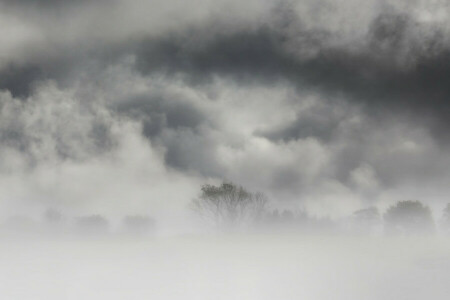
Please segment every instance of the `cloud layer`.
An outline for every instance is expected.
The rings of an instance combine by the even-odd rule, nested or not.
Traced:
[[[450,108],[449,18],[446,1],[370,1],[362,7],[357,1],[253,1],[243,4],[237,1],[204,0],[191,3],[156,1],[27,1],[0,1],[0,115],[0,149],[1,203],[8,213],[22,209],[37,210],[54,205],[75,213],[90,210],[113,215],[125,211],[132,213],[147,210],[149,214],[165,216],[180,214],[203,182],[228,179],[269,194],[275,206],[305,207],[317,214],[342,215],[367,205],[385,206],[403,198],[415,198],[440,208],[449,192],[450,174],[449,144]]]

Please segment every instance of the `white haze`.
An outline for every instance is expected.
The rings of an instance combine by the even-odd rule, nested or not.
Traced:
[[[249,0],[151,0],[0,0],[0,300],[111,300],[115,299],[198,300],[290,300],[383,300],[448,299],[450,294],[450,238],[441,222],[444,208],[450,200],[449,88],[450,68],[450,12],[447,0]],[[231,182],[268,196],[266,218],[276,221],[254,229],[219,232],[213,225],[201,222],[188,206],[200,194],[202,185]],[[392,236],[383,234],[383,215],[389,207],[401,200],[418,200],[432,211],[428,234]],[[373,227],[372,219],[356,222],[354,212],[363,209],[362,218],[375,209],[380,213]]]
[[[34,299],[38,300],[81,299],[195,299],[243,299],[247,300],[282,299],[346,300],[355,299],[447,299],[450,289],[448,284],[450,243],[448,238],[406,238],[402,239],[283,235],[271,236],[251,235],[245,236],[197,237],[177,237],[166,239],[136,239],[48,240],[2,240],[0,247],[0,285],[2,299]]]

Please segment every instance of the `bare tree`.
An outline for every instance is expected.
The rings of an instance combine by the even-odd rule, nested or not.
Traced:
[[[200,198],[194,199],[191,203],[191,209],[203,219],[214,224],[219,228],[228,227],[226,228],[252,225],[261,220],[265,212],[265,208],[268,201],[266,196],[261,193],[252,193],[243,188],[232,183],[223,183],[219,186],[216,186],[207,184],[202,186]]]
[[[427,233],[433,232],[435,228],[433,217],[429,208],[418,201],[413,201],[410,200],[404,201],[397,202],[397,204],[389,208],[384,215],[385,229],[387,233],[402,234]]]

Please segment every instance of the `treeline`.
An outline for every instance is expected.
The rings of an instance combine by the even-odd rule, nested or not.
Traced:
[[[146,215],[129,215],[124,217],[118,226],[113,226],[107,218],[101,215],[97,214],[86,215],[73,218],[66,217],[59,211],[52,209],[48,209],[43,214],[41,220],[35,220],[27,216],[19,215],[10,217],[3,222],[0,227],[0,232],[5,233],[9,233],[56,234],[63,234],[100,235],[115,233],[122,234],[142,235],[151,234],[155,232],[156,223],[154,219]]]
[[[439,232],[450,234],[450,202],[443,210],[441,216],[434,218],[429,207],[418,201],[409,200],[397,202],[382,213],[377,207],[370,207],[354,211],[351,215],[337,219],[315,216],[303,209],[295,210],[274,208],[274,204],[264,194],[251,192],[241,186],[225,182],[217,186],[208,184],[203,185],[199,197],[190,201],[190,211],[202,221],[203,228],[207,230],[232,231],[291,231],[312,233],[357,234],[380,234],[395,235],[428,234]],[[35,233],[99,235],[110,234],[120,234],[143,235],[155,233],[156,223],[152,217],[145,215],[130,215],[123,217],[118,225],[113,226],[108,219],[101,215],[95,214],[69,218],[58,211],[53,209],[48,209],[43,214],[39,221],[25,216],[13,216],[0,223],[0,233]]]
[[[253,193],[240,186],[230,183],[223,183],[219,186],[209,185],[204,185],[201,190],[200,196],[191,202],[191,210],[204,221],[205,225],[221,230],[244,230],[248,229],[267,230],[292,230],[310,232],[348,233],[355,234],[386,234],[391,235],[428,234],[440,231],[450,234],[450,203],[446,206],[437,221],[433,217],[430,208],[418,201],[409,200],[397,202],[382,213],[375,207],[370,207],[358,210],[346,217],[338,219],[323,217],[312,216],[306,210],[272,209],[267,197],[260,193]]]

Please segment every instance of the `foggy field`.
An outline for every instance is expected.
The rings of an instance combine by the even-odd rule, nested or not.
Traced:
[[[279,0],[269,1],[205,0],[185,1],[151,0],[0,0],[0,300],[450,300],[450,0],[341,0]]]
[[[256,299],[447,299],[450,289],[448,282],[450,275],[450,241],[442,237],[418,238],[383,238],[280,235],[282,236],[257,235],[242,236],[202,237],[190,236],[152,239],[138,238],[67,239],[3,240],[0,244],[0,299],[31,300],[73,299]]]

